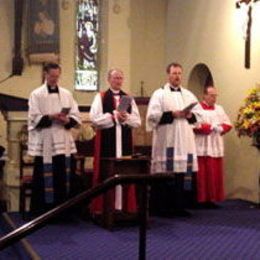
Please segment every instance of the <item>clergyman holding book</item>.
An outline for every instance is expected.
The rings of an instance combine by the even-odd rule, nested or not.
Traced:
[[[138,108],[133,98],[126,94],[122,89],[124,77],[123,72],[119,69],[111,69],[108,73],[107,80],[109,84],[109,88],[106,91],[98,93],[95,97],[90,110],[90,119],[96,130],[95,145],[94,170],[93,185],[100,183],[100,174],[99,170],[100,164],[100,158],[108,157],[119,158],[123,156],[127,156],[132,155],[133,151],[132,128],[140,127],[141,123],[141,120]],[[130,213],[135,213],[137,209],[136,206],[135,187],[131,185],[128,189],[128,194],[127,211]],[[116,210],[123,210],[122,191],[122,186],[117,186],[115,190],[115,200],[114,205]],[[94,200],[91,206],[91,210],[93,214],[102,214],[103,210],[103,200],[101,197]]]
[[[163,216],[181,216],[185,217],[190,215],[185,209],[185,194],[192,194],[192,184],[194,173],[198,170],[195,141],[192,126],[196,121],[196,118],[192,111],[193,106],[197,103],[197,98],[188,90],[182,87],[181,83],[183,70],[181,65],[177,63],[172,63],[167,66],[166,72],[167,72],[168,81],[165,85],[154,92],[149,102],[146,120],[146,125],[147,131],[153,131],[153,143],[152,152],[151,173],[167,173],[174,174],[174,181],[163,184],[153,185],[151,192],[151,213]]]

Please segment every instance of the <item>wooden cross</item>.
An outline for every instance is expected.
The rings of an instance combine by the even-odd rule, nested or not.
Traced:
[[[250,65],[251,59],[250,60],[251,52],[251,36],[252,18],[252,5],[250,5],[248,9],[248,14],[247,12],[248,18],[246,31],[245,46],[245,68],[248,69],[249,69],[251,64]],[[236,2],[236,7],[239,8],[242,3],[245,3],[247,5],[251,3],[252,2],[254,3],[260,0],[240,0]]]

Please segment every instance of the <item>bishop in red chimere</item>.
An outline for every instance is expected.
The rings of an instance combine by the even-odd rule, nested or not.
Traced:
[[[132,128],[138,128],[141,124],[141,118],[136,104],[133,98],[126,111],[119,110],[117,109],[123,96],[128,95],[121,89],[123,84],[124,76],[122,71],[118,69],[111,69],[108,73],[108,78],[109,88],[105,92],[101,92],[96,95],[90,109],[90,119],[93,125],[96,129],[94,163],[94,173],[93,184],[94,186],[100,183],[100,158],[108,157],[119,158],[123,156],[127,156],[132,155],[133,150],[132,135]],[[134,214],[137,210],[136,199],[134,186],[132,185],[127,187],[127,211]],[[120,210],[124,209],[122,194],[122,186],[118,185],[115,189],[115,197],[114,206],[116,210]],[[94,200],[91,205],[91,214],[101,214],[103,211],[103,200],[101,196]]]

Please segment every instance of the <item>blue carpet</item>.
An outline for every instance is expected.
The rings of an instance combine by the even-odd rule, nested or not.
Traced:
[[[24,259],[28,259],[28,257],[20,243],[17,243],[5,249],[0,252],[0,260],[13,260],[17,259],[21,260]],[[0,218],[0,237],[4,236],[6,234],[11,231],[12,231],[8,225],[4,222],[2,218]]]
[[[175,218],[170,219],[154,217],[150,219],[147,240],[147,259],[208,259],[212,260],[217,259],[241,259],[260,260],[260,210],[256,208],[251,204],[243,201],[235,200],[237,201],[227,201],[222,204],[222,208],[211,210],[192,210],[193,216],[187,219]],[[33,247],[43,259],[134,259],[138,259],[138,238],[139,234],[138,227],[129,227],[119,228],[112,232],[103,229],[89,222],[84,222],[76,219],[74,222],[53,225],[49,225],[29,236],[28,239],[31,243]],[[22,224],[21,217],[17,214],[12,216],[17,224]]]

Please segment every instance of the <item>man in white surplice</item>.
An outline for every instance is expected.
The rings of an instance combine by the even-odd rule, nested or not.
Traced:
[[[192,112],[192,106],[188,109],[182,110],[197,102],[197,98],[188,90],[181,86],[182,74],[182,66],[177,63],[170,63],[167,67],[168,82],[162,87],[154,92],[149,102],[146,120],[146,125],[147,131],[153,131],[152,158],[151,169],[151,173],[175,173],[174,182],[165,184],[163,186],[153,185],[151,193],[151,210],[154,210],[156,214],[171,214],[179,216],[188,216],[190,213],[184,210],[185,205],[184,198],[184,189],[191,190],[191,182],[193,173],[197,171],[197,160],[194,134],[192,128],[192,124],[196,122],[196,118]]]
[[[61,73],[61,69],[59,65],[55,63],[49,63],[44,66],[44,72],[46,83],[34,90],[31,94],[29,99],[28,128],[29,135],[28,148],[28,154],[35,157],[32,188],[31,210],[33,214],[37,215],[63,202],[68,198],[70,191],[71,174],[70,170],[71,160],[71,155],[76,152],[76,147],[70,129],[71,128],[81,123],[79,110],[77,104],[69,91],[57,85]]]
[[[93,125],[96,129],[94,165],[94,170],[93,185],[96,185],[101,182],[100,177],[99,166],[101,157],[114,157],[118,158],[131,155],[133,151],[132,128],[138,128],[141,124],[140,115],[136,104],[133,98],[132,99],[125,111],[119,111],[118,107],[123,97],[129,96],[122,90],[122,88],[124,77],[123,72],[119,69],[111,69],[108,73],[108,79],[109,87],[106,91],[98,93],[95,97],[90,109],[90,118]],[[136,212],[136,200],[134,186],[131,185],[128,189],[127,202],[127,212]],[[115,209],[122,210],[124,207],[122,199],[122,187],[117,185],[115,195]],[[103,212],[103,200],[99,197],[92,202],[91,209],[92,213],[99,214]]]

